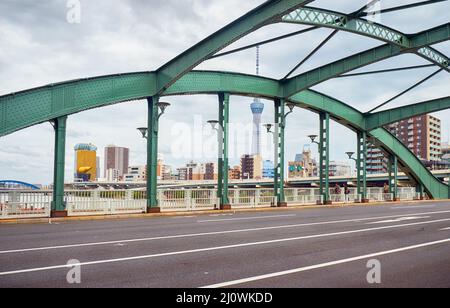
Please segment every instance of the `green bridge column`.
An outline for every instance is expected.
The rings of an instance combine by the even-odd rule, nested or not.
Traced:
[[[228,155],[229,137],[229,117],[230,97],[230,93],[219,93],[219,125],[220,123],[219,132],[220,137],[219,144],[221,148],[221,154],[219,158],[219,175],[218,184],[220,203],[220,210],[230,210],[231,206],[229,200],[228,192],[229,190],[229,159]]]
[[[420,183],[417,183],[416,190],[416,192],[419,196],[419,200],[424,200],[425,198],[424,186]]]
[[[67,212],[66,205],[64,201],[64,192],[65,170],[65,158],[66,136],[66,131],[67,115],[53,120],[53,124],[55,132],[54,166],[53,189],[53,199],[51,209],[51,217],[63,217],[67,216]]]
[[[148,104],[148,120],[147,151],[147,213],[159,213],[160,209],[159,204],[157,198],[157,171],[158,149],[159,113],[158,109],[159,97],[157,96],[147,98]]]
[[[393,175],[394,180],[393,187],[393,191],[394,201],[399,201],[398,190],[398,160],[397,156],[393,156],[393,169],[394,177]]]
[[[286,125],[285,106],[286,108],[285,100],[281,99],[275,99],[275,131],[274,138],[276,138],[274,143],[276,148],[275,156],[274,185],[274,195],[276,198],[278,208],[279,207],[287,207],[287,203],[286,203],[284,186],[285,182],[285,129]]]
[[[389,193],[393,195],[394,193],[394,184],[393,167],[393,159],[391,155],[388,159],[388,169],[389,187]]]
[[[320,137],[319,146],[320,164],[319,168],[320,186],[320,193],[323,197],[324,204],[328,205],[332,205],[332,200],[330,200],[329,170],[329,158],[330,124],[330,113],[320,113]]]
[[[367,132],[358,132],[358,143],[357,156],[358,188],[358,194],[361,195],[361,203],[368,203],[369,201],[367,194],[367,157],[368,153],[367,140]]]

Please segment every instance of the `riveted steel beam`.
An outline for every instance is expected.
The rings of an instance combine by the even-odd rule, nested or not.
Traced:
[[[18,94],[0,97],[0,110],[8,112],[8,118],[18,119],[14,126],[0,127],[0,135],[6,135],[18,130],[62,116],[126,101],[147,98],[151,92],[151,88],[139,85],[152,85],[151,79],[154,73],[138,73],[134,74],[108,76],[55,85],[22,92]],[[261,97],[271,99],[282,98],[282,86],[279,81],[262,77],[225,72],[202,72],[190,72],[177,82],[167,91],[168,95],[207,94],[216,94],[224,91],[231,94]],[[442,191],[445,190],[445,198],[448,197],[448,187],[435,178],[423,165],[420,160],[393,136],[383,129],[377,129],[369,132],[369,136],[375,136],[388,153],[395,153],[401,160],[403,168],[415,179],[422,183],[429,194],[435,198],[444,198]],[[364,114],[352,107],[333,98],[311,90],[306,90],[291,97],[288,101],[295,103],[299,107],[306,108],[317,113],[328,112],[332,119],[356,131],[366,130]],[[56,105],[52,114],[52,97],[54,93],[65,93],[58,98],[64,97],[64,105]],[[47,112],[33,114],[36,103]],[[106,86],[97,93],[93,90],[99,83]]]
[[[386,126],[386,125],[417,116],[440,111],[450,109],[450,96],[442,98],[431,100],[415,104],[388,110],[366,115],[365,120],[366,130],[370,131],[377,128]]]
[[[431,44],[436,44],[450,39],[450,31],[449,24],[444,25],[428,30],[410,37],[411,49],[405,49],[399,46],[387,44],[374,48],[365,51],[334,62],[298,75],[283,82],[283,91],[286,98],[290,97],[296,93],[300,92],[325,81],[373,63],[377,62],[400,55],[404,53],[411,52],[426,47]],[[442,60],[441,67],[445,67],[445,70],[450,71],[448,66],[450,60]]]
[[[400,46],[404,48],[410,48],[409,38],[404,34],[398,31],[377,23],[370,22],[366,20],[358,18],[354,18],[349,15],[344,14],[327,10],[308,7],[302,7],[286,15],[281,20],[286,23],[291,23],[311,25],[325,27],[355,33],[380,40]]]

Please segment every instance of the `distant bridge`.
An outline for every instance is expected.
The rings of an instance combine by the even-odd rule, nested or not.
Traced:
[[[40,188],[35,185],[19,181],[11,180],[0,180],[0,190],[4,189],[8,189],[8,190],[12,188],[15,189],[15,188],[20,189],[26,188],[34,190],[40,190]]]

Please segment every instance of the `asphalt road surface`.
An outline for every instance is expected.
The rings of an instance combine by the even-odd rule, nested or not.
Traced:
[[[231,288],[328,287],[450,287],[450,202],[376,206],[241,213],[219,215],[74,222],[56,224],[0,225],[0,287],[155,287],[196,288],[200,287]],[[368,275],[380,279],[381,283],[369,284]],[[76,281],[81,280],[81,284],[68,284],[67,274]],[[79,267],[67,267],[69,260],[77,260]]]

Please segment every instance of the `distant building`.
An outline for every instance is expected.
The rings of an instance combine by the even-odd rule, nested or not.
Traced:
[[[124,181],[127,182],[142,182],[146,181],[147,177],[147,175],[146,166],[132,166],[128,168],[128,173],[124,175]]]
[[[232,180],[240,180],[242,176],[242,170],[241,166],[235,166],[229,170],[229,179]]]
[[[119,182],[121,178],[120,173],[121,172],[117,169],[108,169],[106,172],[106,178],[105,178],[107,182]]]
[[[306,172],[303,161],[296,161],[292,162],[289,162],[288,165],[288,177],[293,179],[294,178],[303,178],[307,177]]]
[[[172,174],[172,167],[168,165],[164,165],[163,167],[162,174],[162,180],[171,180],[173,179]]]
[[[164,172],[164,156],[162,154],[158,153],[157,168],[157,177],[158,179],[162,179]]]
[[[205,165],[200,163],[197,163],[192,161],[186,165],[188,174],[187,176],[187,180],[192,181],[200,181],[204,180],[205,172]]]
[[[386,126],[386,128],[394,135],[410,150],[430,169],[441,169],[444,167],[441,163],[442,156],[441,147],[442,143],[441,136],[441,120],[430,115],[423,115],[408,119]],[[371,144],[368,149],[367,170],[369,174],[384,173],[388,173],[388,160],[382,151]]]
[[[100,177],[101,172],[99,171],[101,171],[100,168],[100,158],[98,155],[96,158],[97,171],[96,169],[96,178],[97,176],[96,180],[98,181]]]
[[[243,155],[241,158],[241,163],[242,173],[241,175],[242,179],[255,179],[257,180],[262,179],[263,175],[263,165],[261,156],[257,155]]]
[[[450,164],[450,147],[449,143],[444,143],[442,146],[442,161],[448,164]]]
[[[75,165],[74,182],[93,182],[97,180],[97,147],[92,144],[77,144],[74,149],[75,151]]]
[[[129,149],[122,147],[118,147],[114,145],[110,145],[105,147],[104,168],[105,178],[109,178],[107,176],[108,170],[112,169],[113,170],[118,170],[120,180],[124,175],[124,174],[128,172],[129,164]]]
[[[309,147],[305,147],[302,154],[297,154],[294,162],[288,162],[288,178],[299,178],[312,177],[318,175],[317,168],[317,162],[313,159],[311,151]]]
[[[188,179],[188,168],[184,167],[182,168],[178,168],[177,171],[177,180],[183,181],[187,181]]]
[[[330,176],[335,176],[350,177],[352,174],[352,169],[350,164],[346,162],[330,161],[329,168],[329,172]]]
[[[215,163],[206,163],[205,166],[205,171],[204,180],[217,180],[218,178],[218,171],[217,164]]]
[[[263,163],[263,178],[268,179],[273,179],[274,177],[274,164],[273,162],[269,160],[265,160]]]

